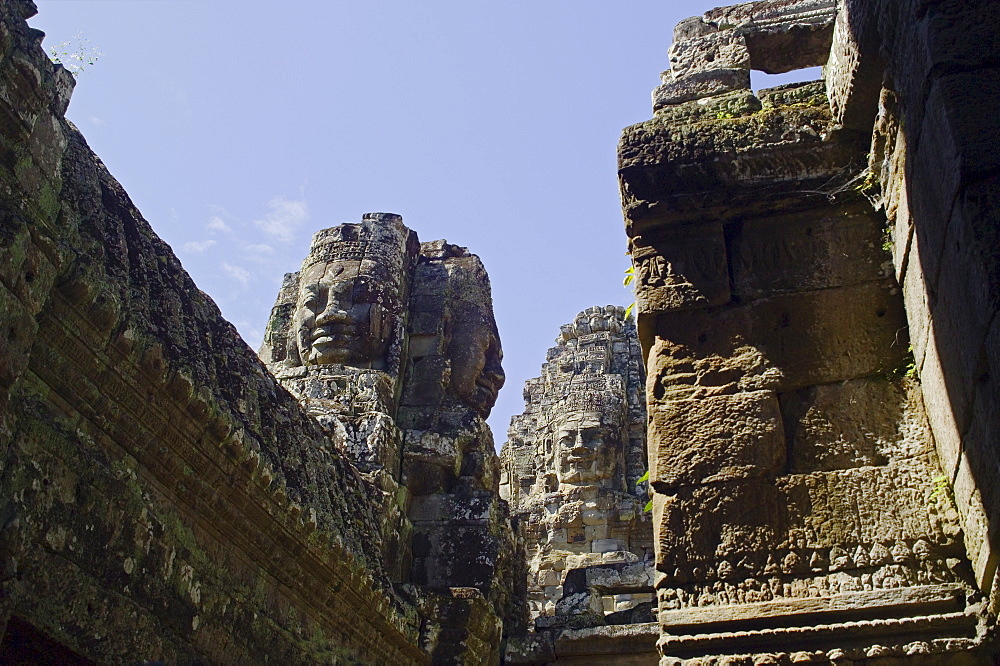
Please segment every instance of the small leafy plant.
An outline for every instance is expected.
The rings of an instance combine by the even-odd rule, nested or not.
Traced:
[[[71,40],[63,42],[51,48],[49,52],[50,57],[54,63],[62,65],[76,77],[88,67],[94,65],[103,54],[97,46],[91,45],[89,40],[83,37],[83,33],[77,33]]]
[[[635,279],[635,266],[633,265],[624,271],[625,275],[623,282],[623,287],[630,287],[633,283]],[[649,469],[635,482],[637,486],[649,480]],[[626,320],[635,307],[636,303],[634,300],[626,309],[625,314]],[[652,511],[652,500],[649,500],[643,508],[644,513]]]
[[[938,497],[938,496],[945,495],[950,492],[950,486],[947,475],[941,475],[933,479],[933,491],[927,501],[932,501]]]
[[[649,479],[649,470],[647,470],[640,478],[635,481],[637,486],[644,482],[647,482]],[[651,512],[652,506],[652,500],[649,500],[644,507],[643,510],[644,513]]]
[[[633,284],[635,277],[635,268],[633,264],[632,266],[625,270],[625,277],[623,280],[623,287],[628,287]],[[634,309],[637,301],[633,301],[625,310],[625,318],[627,319]]]

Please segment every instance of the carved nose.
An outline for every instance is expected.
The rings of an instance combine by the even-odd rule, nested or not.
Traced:
[[[343,323],[348,321],[348,313],[335,305],[331,305],[316,317],[316,326],[322,326],[331,323]]]

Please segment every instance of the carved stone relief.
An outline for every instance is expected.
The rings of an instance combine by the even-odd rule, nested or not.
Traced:
[[[788,85],[753,95],[748,88],[749,68],[779,72],[823,63],[828,52],[838,5],[830,0],[775,0],[715,9],[678,25],[664,84],[653,92],[654,119],[625,130],[619,149],[622,200],[637,279],[638,335],[643,344],[648,381],[650,482],[653,495],[661,665],[695,657],[729,664],[775,647],[791,652],[824,646],[824,659],[847,645],[836,637],[848,623],[858,623],[850,647],[906,644],[908,626],[954,622],[954,636],[973,645],[984,636],[979,600],[954,501],[946,487],[910,355],[906,312],[891,253],[882,238],[887,222],[846,179],[860,170],[867,144],[836,131],[822,82]],[[936,652],[951,650],[945,640],[927,649]],[[900,626],[880,625],[890,614]]]

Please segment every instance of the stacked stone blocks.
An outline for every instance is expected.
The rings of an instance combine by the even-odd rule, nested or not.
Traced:
[[[749,88],[749,69],[778,72],[825,63],[839,20],[834,2],[756,2],[715,10],[679,24],[671,52],[671,69],[653,95],[654,119],[625,129],[619,148],[619,171],[626,226],[637,277],[638,328],[647,370],[650,476],[653,492],[662,664],[707,657],[754,660],[763,652],[810,660],[944,652],[983,646],[988,630],[980,609],[955,503],[940,486],[941,467],[911,359],[904,303],[882,217],[862,195],[871,185],[865,162],[867,135],[833,117],[822,82],[788,85],[754,94]],[[920,626],[933,637],[915,642],[906,636]]]

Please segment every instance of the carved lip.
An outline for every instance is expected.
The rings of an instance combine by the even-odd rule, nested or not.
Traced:
[[[566,457],[566,462],[585,462],[593,460],[596,456],[596,452],[588,447],[574,447]]]
[[[484,371],[476,378],[475,383],[477,387],[487,392],[494,393],[498,392],[504,382],[505,377],[494,372]]]
[[[362,337],[358,325],[346,325],[326,326],[315,329],[309,334],[309,339],[312,344],[328,344],[336,342],[340,340]]]

